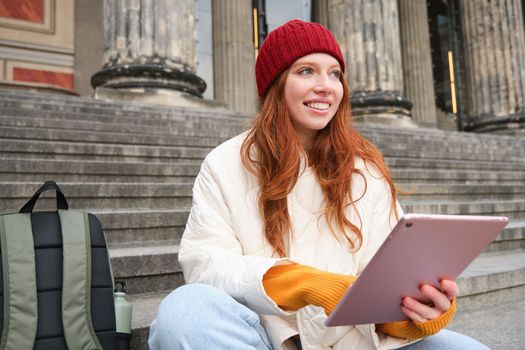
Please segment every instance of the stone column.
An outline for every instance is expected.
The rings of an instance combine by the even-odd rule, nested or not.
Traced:
[[[312,0],[311,6],[312,10],[312,22],[320,23],[326,27],[330,28],[329,17],[329,7],[330,5],[328,0]]]
[[[105,43],[103,69],[93,76],[91,82],[96,91],[96,97],[105,98],[116,98],[123,97],[122,90],[136,95],[128,98],[135,98],[149,94],[153,102],[157,102],[153,95],[175,92],[179,94],[169,94],[165,102],[177,104],[177,96],[192,96],[200,97],[206,86],[205,82],[195,74],[195,2],[191,0],[104,0],[104,21]]]
[[[258,103],[258,99],[256,90],[254,66],[255,62],[252,2],[245,0],[212,0],[213,34],[214,91],[216,100],[224,101],[233,110],[244,113],[255,113]]]
[[[404,91],[407,96],[413,103],[412,113],[412,118],[420,125],[430,127],[436,127],[437,123],[434,86],[433,81],[432,63],[428,22],[427,5],[427,0],[398,0],[401,32],[401,45],[403,68]]]
[[[482,0],[476,1],[460,0],[463,38],[463,49],[465,57],[466,81],[468,93],[467,100],[467,108],[468,120],[464,121],[465,130],[490,131],[516,129],[525,125],[525,39],[522,6],[521,0]]]
[[[352,101],[353,113],[357,119],[401,126],[416,126],[410,117],[410,111],[412,104],[403,94],[403,79],[401,55],[398,10],[397,0],[330,0],[329,13],[329,26],[336,36],[341,45],[347,64],[347,75],[352,92]]]

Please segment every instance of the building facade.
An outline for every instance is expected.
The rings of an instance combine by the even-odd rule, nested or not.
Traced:
[[[356,119],[384,124],[411,127],[418,126],[484,132],[516,133],[525,126],[525,37],[522,0],[304,0],[298,1],[244,0],[0,0],[0,83],[11,88],[31,88],[90,96],[102,99],[127,99],[186,106],[225,107],[247,115],[255,113],[258,103],[255,86],[254,63],[257,52],[267,32],[288,20],[296,17],[324,24],[334,32],[342,47],[348,67],[346,73],[352,92],[353,113]]]

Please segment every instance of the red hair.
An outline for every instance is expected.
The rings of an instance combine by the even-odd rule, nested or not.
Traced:
[[[392,200],[391,215],[393,210],[397,218],[396,199],[397,190],[380,151],[353,128],[351,124],[351,112],[349,100],[349,88],[344,76],[340,77],[343,87],[343,97],[336,113],[328,125],[317,133],[308,155],[295,132],[284,99],[284,87],[289,70],[285,70],[276,80],[269,90],[262,103],[261,109],[241,148],[241,155],[244,166],[258,178],[260,187],[258,202],[264,222],[264,234],[278,256],[285,256],[284,235],[291,233],[291,221],[288,209],[287,196],[293,189],[298,179],[301,166],[301,160],[306,154],[323,191],[327,205],[323,212],[333,233],[334,227],[343,233],[350,248],[358,250],[361,246],[363,238],[360,227],[350,221],[346,215],[347,206],[354,205],[364,194],[357,198],[352,198],[353,175],[358,174],[364,179],[366,193],[366,178],[360,170],[355,168],[356,158],[362,158],[366,164],[373,164],[382,175],[389,186]],[[353,239],[349,231],[356,235]]]

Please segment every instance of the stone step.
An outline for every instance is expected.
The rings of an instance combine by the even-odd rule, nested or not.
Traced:
[[[147,342],[149,334],[149,327],[151,323],[155,318],[158,312],[158,308],[163,299],[168,295],[168,292],[162,292],[158,293],[148,293],[136,295],[129,295],[125,297],[133,305],[132,318],[132,338],[130,346],[130,350],[148,350],[149,348]]]
[[[420,139],[425,140],[429,139],[442,142],[442,145],[452,142],[456,142],[462,140],[467,143],[493,143],[499,145],[508,145],[523,144],[525,141],[512,135],[482,133],[462,132],[421,127],[416,129],[408,128],[398,128],[387,125],[383,125],[372,123],[355,123],[356,128],[366,136],[369,137],[382,136],[380,135],[388,136],[405,137],[406,144],[411,144],[411,140],[416,140]]]
[[[396,168],[392,167],[390,170],[392,175],[398,186],[403,190],[410,191],[406,188],[414,183],[431,183],[437,186],[443,186],[446,184],[467,184],[489,186],[500,185],[522,185],[525,179],[525,172],[521,171],[497,171],[470,169],[453,169],[403,168]]]
[[[193,183],[92,183],[73,183],[63,182],[59,184],[66,197],[71,208],[136,208],[177,209],[190,207],[192,202],[192,191]],[[14,209],[21,208],[39,187],[41,183],[18,183],[0,182],[0,192],[2,196],[0,200],[0,208]],[[41,196],[37,204],[40,209],[56,208],[55,193],[47,193]]]
[[[459,310],[451,323],[447,329],[461,333],[476,339],[486,345],[491,349],[516,350],[523,350],[523,344],[525,344],[525,332],[523,332],[523,326],[525,323],[525,299],[523,296],[516,299],[510,299],[495,306],[488,307],[484,307],[478,310],[464,311]]]
[[[105,230],[110,246],[120,246],[124,244],[131,244],[138,245],[162,241],[176,241],[181,237],[189,212],[190,204],[188,195],[187,206],[175,203],[167,208],[129,208],[123,207],[119,209],[91,208],[85,209],[99,217]],[[443,202],[438,204],[434,201],[415,201],[408,202],[404,199],[400,199],[405,212],[426,213],[485,215],[508,215],[512,221],[505,233],[494,245],[490,250],[495,251],[522,247],[525,233],[525,200],[493,201]],[[3,206],[2,210],[18,210],[28,199],[36,186],[31,186],[31,190],[23,199],[19,199],[19,205]],[[54,198],[43,199],[49,207],[53,208]],[[141,189],[140,185],[133,184],[128,187],[124,186],[119,188],[130,188]],[[81,209],[86,207],[73,205],[73,200],[70,199],[71,208]],[[190,186],[184,184],[183,189],[189,191]],[[84,190],[88,193],[92,190],[86,187]],[[63,188],[67,195],[68,186]],[[41,209],[40,202],[36,208]],[[101,189],[108,185],[101,185]]]
[[[167,135],[222,138],[226,139],[244,131],[247,127],[240,126],[236,128],[232,127],[222,130],[219,128],[188,128],[183,126],[159,127],[152,123],[145,125],[137,125],[119,122],[120,123],[100,122],[89,120],[74,120],[70,119],[66,120],[52,117],[44,118],[38,117],[26,117],[18,115],[10,116],[3,111],[0,120],[0,125],[13,127],[30,128],[44,128],[56,130],[71,130],[96,131],[126,133],[139,133],[150,135]]]
[[[62,142],[42,140],[10,140],[0,139],[0,147],[2,157],[7,158],[29,158],[50,159],[73,160],[109,160],[153,162],[157,161],[184,162],[189,159],[198,160],[202,160],[212,147],[161,146],[127,145],[95,143],[90,143],[81,141],[75,142]]]
[[[207,118],[212,115],[216,118],[246,119],[250,117],[249,115],[244,115],[216,107],[212,109],[203,109],[172,107],[166,107],[155,105],[151,105],[130,101],[124,102],[95,100],[87,97],[65,96],[59,96],[51,94],[18,91],[14,91],[6,89],[0,89],[0,102],[4,103],[4,107],[11,106],[16,106],[20,108],[34,109],[36,103],[45,107],[40,110],[45,110],[54,106],[55,110],[59,112],[77,111],[86,112],[92,109],[98,114],[105,111],[119,115],[137,112],[142,116],[145,114],[155,114],[159,115],[166,114],[182,115],[192,118],[197,118],[203,116]],[[510,140],[514,145],[515,141],[512,137],[497,135],[483,135],[444,131],[433,129],[421,128],[417,130],[419,134],[425,134],[424,139],[429,135],[449,141],[460,139],[467,139],[478,140],[482,138],[484,143],[494,140],[499,140],[500,144],[506,140]],[[413,130],[407,130],[399,129],[388,126],[380,126],[368,124],[359,124],[358,122],[357,127],[364,132],[371,134],[375,132],[385,135],[393,134],[396,135],[409,135],[415,139],[422,136],[414,135]]]
[[[389,138],[384,135],[368,138],[388,157],[416,157],[444,159],[456,159],[472,161],[473,160],[479,161],[502,162],[510,155],[512,156],[512,161],[523,164],[523,160],[519,158],[524,156],[525,145],[520,138],[515,138],[512,142],[488,144],[482,139],[479,143],[465,139],[455,142],[451,142],[432,139],[430,133],[425,140],[421,140],[414,142],[407,143],[406,139],[411,137],[408,135],[403,137]],[[423,136],[426,133],[422,132]]]
[[[160,123],[172,122],[170,118],[164,117],[159,120],[152,120],[141,115],[141,119],[125,115],[114,118],[109,118],[99,113],[93,116],[80,113],[61,111],[50,113],[32,108],[27,110],[20,109],[2,108],[2,125],[42,127],[57,129],[71,129],[78,124],[82,128],[91,130],[95,127],[101,128],[105,126],[111,128],[122,126],[126,121],[126,128],[136,131],[139,126],[152,128]],[[426,130],[420,130],[420,135],[414,133],[411,137],[411,145],[422,143],[440,149],[452,146],[457,147],[468,147],[478,149],[493,149],[497,146],[501,146],[501,140],[497,139],[481,142],[480,137],[468,140],[462,137],[456,137],[444,144],[442,140],[432,133]],[[378,133],[365,128],[362,132],[365,136],[376,142],[399,143],[406,146],[406,135],[402,133],[398,135],[382,131]],[[199,114],[198,109],[193,115],[181,120],[176,120],[178,128],[184,127],[185,122],[192,122],[198,124],[190,124],[186,126],[199,126]],[[225,126],[222,119],[213,118],[211,114],[209,118],[202,120],[208,123],[213,122],[215,127]],[[237,126],[247,128],[250,124],[245,120],[234,119],[233,123],[225,123],[229,126]],[[86,124],[86,119],[95,125]]]
[[[88,104],[84,107],[62,106],[58,108],[44,103],[35,103],[32,101],[23,102],[20,106],[0,100],[0,109],[2,113],[8,116],[18,116],[62,120],[66,122],[70,120],[91,120],[97,122],[116,123],[122,123],[134,125],[144,125],[167,126],[192,128],[205,127],[213,128],[214,127],[227,128],[249,125],[250,118],[245,117],[241,118],[237,117],[223,116],[219,113],[215,111],[202,111],[194,109],[179,110],[175,108],[160,112],[156,112],[149,108],[141,110],[135,111],[130,110],[124,106],[120,108],[110,111],[97,107],[93,107],[97,104]]]
[[[149,182],[137,183],[113,182],[109,183],[101,182],[61,182],[60,185],[70,202],[71,207],[84,208],[108,208],[112,207],[145,208],[173,208],[174,206],[184,208],[191,206],[192,182],[175,182],[157,183]],[[435,202],[451,200],[464,202],[468,200],[477,201],[512,201],[519,203],[525,200],[525,185],[485,185],[481,186],[476,184],[435,184],[407,183],[401,185],[402,189],[408,193],[400,195],[400,200],[403,205],[427,205],[429,201]],[[0,182],[0,193],[4,194],[0,200],[0,207],[11,209],[20,207],[34,192],[41,184],[41,182]],[[54,204],[54,198],[49,194],[44,194],[39,202],[42,209],[50,209]],[[456,205],[453,201],[450,205]]]
[[[460,291],[458,303],[458,307],[462,310],[473,310],[520,298],[525,298],[525,250],[521,250],[487,253],[481,255],[463,272],[458,280],[458,284]]]
[[[141,183],[130,183],[114,182],[110,183],[98,182],[61,182],[60,185],[73,208],[164,208],[168,209],[187,208],[191,206],[193,182]],[[402,185],[403,190],[409,193],[400,197],[401,203],[412,202],[417,205],[421,202],[449,200],[460,201],[488,200],[525,202],[525,185],[476,185],[462,184],[458,185],[448,184],[407,184]],[[10,209],[21,207],[41,184],[41,182],[0,182],[0,192],[2,196],[0,200],[0,207]],[[40,208],[45,209],[54,208],[54,194],[42,195],[39,201]]]
[[[59,142],[73,142],[82,141],[88,143],[97,143],[110,144],[131,145],[176,146],[203,147],[214,147],[227,140],[224,138],[215,137],[167,135],[149,135],[142,133],[131,133],[100,131],[71,130],[44,128],[22,127],[0,126],[0,139],[29,140],[37,140]]]
[[[184,283],[181,268],[178,262],[178,253],[179,245],[174,242],[162,242],[162,244],[152,245],[137,247],[117,247],[110,248],[110,255],[114,277],[115,281],[124,281],[126,285],[127,294],[133,294],[159,292],[172,290]]]
[[[162,287],[167,283],[175,283],[180,280],[180,276],[172,276],[180,272],[180,267],[177,262],[178,246],[179,239],[157,242],[143,243],[139,245],[131,243],[120,244],[112,246],[112,258],[119,258],[118,263],[114,265],[115,271],[115,276],[123,280],[126,280],[128,284],[128,293],[133,294],[147,292],[164,290],[169,288]],[[479,259],[485,256],[492,257],[498,254],[502,254],[513,253],[519,250],[525,255],[525,220],[519,220],[510,223],[500,236],[491,243]],[[144,280],[150,281],[144,284],[140,284]],[[163,269],[161,273],[159,269]]]
[[[135,235],[129,235],[129,230],[137,229],[146,217],[146,230],[156,229],[158,222],[163,222],[161,213],[154,213],[126,212],[120,216],[126,216],[127,220],[120,220],[116,227],[112,225],[111,219],[116,219],[107,213],[94,212],[101,220],[103,224],[111,250],[111,255],[115,273],[115,278],[126,281],[130,294],[158,291],[174,288],[181,282],[180,267],[177,262],[178,242],[181,236],[186,219],[180,218],[184,213],[170,211],[170,217],[174,220],[173,224],[178,226],[178,233],[174,230],[165,228],[170,234],[164,236],[158,235],[145,235],[143,229],[138,229],[139,238],[146,241],[137,244]],[[490,253],[497,252],[504,253],[525,247],[525,220],[515,220],[510,222],[508,226],[503,232],[485,251]],[[115,234],[123,236],[115,243]],[[126,223],[127,228],[123,227],[122,222]],[[133,218],[138,222],[129,222]]]
[[[128,294],[134,294],[163,291],[175,288],[183,282],[180,266],[177,261],[178,253],[178,241],[164,241],[149,245],[133,246],[118,246],[110,248],[110,253],[115,279],[126,281]],[[476,273],[485,269],[487,264],[495,262],[495,257],[502,255],[514,257],[508,267],[514,266],[515,263],[523,269],[521,279],[525,287],[525,250],[523,250],[525,240],[523,236],[523,226],[521,226],[521,237],[518,248],[501,250],[488,249],[478,258],[480,266]],[[490,283],[483,287],[481,281],[476,280],[475,288],[468,284],[461,289],[468,295],[473,295],[497,289],[494,282],[483,282]],[[500,237],[493,243],[495,247],[503,242],[504,237]],[[479,305],[472,304],[463,307],[467,308],[475,308]],[[507,231],[504,235],[508,235],[511,231]],[[480,287],[487,289],[480,291]],[[504,288],[510,288],[506,284]]]
[[[511,219],[507,225],[500,235],[485,249],[485,252],[501,252],[505,251],[518,250],[520,249],[525,250],[525,219]]]
[[[85,133],[86,130],[78,129],[76,123],[70,121],[58,127],[46,125],[30,126],[32,125],[14,126],[8,125],[0,126],[0,138],[15,139],[51,140],[62,141],[73,141],[82,140],[86,142],[131,144],[140,145],[174,145],[197,146],[206,146],[210,147],[215,146],[226,140],[226,138],[210,137],[195,137],[174,135],[165,131],[164,134],[155,133],[151,135],[146,133],[143,127],[137,125],[132,132],[125,132],[121,129],[117,129],[123,124],[107,124],[113,130],[98,130],[88,129],[93,132]],[[399,145],[399,140],[392,140],[389,142],[379,138],[376,143],[386,149],[397,150],[405,150],[407,146]],[[456,145],[449,145],[447,148],[439,147],[439,152],[455,152],[460,148]],[[422,150],[433,150],[437,147],[429,147],[429,141],[422,145]],[[468,154],[474,151],[487,152],[483,149],[468,150]],[[20,118],[17,118],[17,124],[20,123]],[[42,121],[49,122],[49,118]],[[33,121],[35,119],[25,118]]]
[[[166,114],[171,118],[175,117],[179,119],[195,120],[201,118],[207,121],[219,119],[221,126],[230,119],[236,126],[240,120],[244,122],[251,116],[242,115],[229,111],[215,109],[211,110],[188,108],[166,107],[130,103],[97,101],[96,106],[91,99],[85,99],[73,97],[61,97],[60,101],[55,103],[37,94],[29,94],[20,96],[11,95],[3,96],[0,101],[6,111],[13,109],[18,116],[20,108],[29,111],[34,111],[37,103],[40,108],[36,110],[41,114],[34,114],[37,117],[48,110],[64,114],[70,121],[74,114],[79,114],[80,120],[85,120],[81,113],[87,114],[90,110],[94,112],[90,119],[102,114],[106,111],[115,114],[120,118],[135,114],[141,118],[134,118],[150,120],[149,114],[166,119]],[[420,140],[430,141],[441,147],[457,142],[477,143],[481,147],[498,148],[502,145],[512,146],[516,144],[516,138],[498,135],[488,135],[470,134],[420,128],[415,135],[413,131],[367,124],[357,124],[358,128],[367,136],[373,139],[377,137],[385,139],[389,137],[396,137],[396,141],[406,140],[406,136],[410,136],[411,144]],[[147,118],[143,118],[147,112]],[[116,118],[115,123],[120,122]]]
[[[502,302],[515,301],[525,301],[525,251],[519,250],[510,252],[491,254],[484,254],[476,259],[458,278],[458,283],[460,290],[458,301],[458,312],[455,318],[461,318],[463,313],[467,313],[473,307],[482,310],[492,307],[499,307]],[[147,341],[149,326],[156,315],[160,303],[167,293],[144,294],[128,296],[133,306],[133,332],[132,349],[147,349]],[[518,323],[513,326],[513,330],[522,329],[522,323]],[[494,324],[494,318],[491,318],[491,328]]]
[[[119,160],[108,161],[39,159],[23,158],[0,158],[0,162],[4,165],[0,169],[0,181],[5,182],[11,181],[18,182],[38,182],[50,179],[60,182],[157,182],[192,182],[199,171],[202,159],[175,159],[168,163],[151,161],[145,162],[135,162]],[[387,163],[391,165],[391,172],[399,187],[406,190],[406,187],[414,182],[422,183],[451,184],[455,183],[493,185],[520,185],[525,179],[525,171],[498,171],[453,168],[457,162],[449,163],[449,169],[438,169],[427,168],[424,162],[419,169],[417,160],[410,163],[414,166],[410,168],[397,168],[395,159],[387,159]],[[483,167],[484,163],[480,163],[480,169]],[[448,162],[442,162],[443,166]]]
[[[484,171],[496,172],[503,171],[525,171],[525,163],[521,162],[508,162],[503,160],[487,162],[488,161],[476,161],[468,159],[461,160],[445,159],[435,159],[415,158],[411,158],[399,156],[389,156],[384,158],[389,168],[402,169],[408,168],[410,170],[417,168],[430,169],[436,171],[454,169]]]
[[[474,152],[482,152],[490,154],[499,154],[503,150],[513,149],[522,155],[522,149],[525,145],[518,137],[514,140],[503,140],[507,142],[501,142],[501,140],[488,140],[486,141],[478,135],[478,139],[458,138],[454,140],[443,140],[432,134],[428,134],[424,131],[420,131],[420,135],[425,137],[413,140],[411,136],[403,135],[373,134],[369,136],[367,132],[361,133],[379,147],[384,144],[387,145],[394,144],[397,149],[401,149],[422,147],[428,150],[449,152],[450,149],[460,151],[465,153]]]
[[[108,243],[112,247],[121,247],[127,245],[138,246],[151,244],[157,242],[170,242],[179,240],[182,235],[189,213],[189,208],[183,209],[132,209],[125,208],[121,209],[85,209],[89,212],[97,216],[100,220],[104,229]]]
[[[484,185],[466,183],[456,184],[417,183],[409,182],[397,185],[409,194],[400,196],[408,201],[421,199],[426,200],[459,200],[463,201],[470,200],[477,200],[481,199],[486,200],[493,200],[525,199],[525,185],[522,183],[525,178],[520,181],[516,180],[516,184],[509,184],[506,182],[501,182],[497,184],[482,184]]]
[[[211,105],[201,108],[173,106],[165,106],[157,104],[149,104],[136,101],[120,101],[96,100],[90,97],[72,96],[59,96],[51,94],[39,93],[33,93],[14,95],[3,94],[4,89],[0,93],[0,107],[6,108],[23,109],[31,109],[36,105],[41,107],[41,110],[50,110],[58,112],[89,113],[103,114],[119,116],[124,115],[149,116],[171,115],[174,114],[180,117],[186,117],[190,115],[197,117],[213,115],[217,118],[228,120],[245,119],[246,115],[232,111],[221,106],[211,104]]]
[[[156,128],[151,133],[142,126],[138,126],[133,130],[123,131],[120,124],[111,125],[113,130],[85,133],[83,129],[74,125],[75,130],[68,130],[49,128],[42,130],[36,127],[3,127],[0,136],[9,139],[25,139],[71,141],[81,140],[86,142],[111,143],[130,144],[138,146],[143,145],[181,145],[214,147],[244,129],[240,128],[232,131],[209,130],[203,128],[191,129],[174,129]],[[495,162],[488,169],[492,169],[501,164],[500,169],[525,169],[525,162],[516,154],[511,157],[507,157],[506,162],[500,161],[500,155],[482,150],[476,153],[469,150],[465,152],[458,148],[453,148],[434,150],[423,147],[418,147],[418,151],[404,147],[399,147],[394,144],[385,144],[382,140],[377,143],[387,159],[396,159],[404,156],[403,161],[397,161],[398,166],[408,166],[415,161],[417,163],[422,156],[436,159],[436,163],[442,163],[446,167],[453,163],[468,163],[462,168],[472,168],[471,160],[478,160],[472,165],[477,167],[478,163],[491,164],[487,160]],[[437,168],[438,164],[430,165],[431,159],[424,159],[428,167]],[[214,133],[219,135],[216,137],[209,136]],[[187,130],[195,130],[192,134]],[[508,152],[504,148],[501,152]],[[96,129],[105,130],[100,127]],[[469,158],[469,162],[464,161]]]
[[[209,134],[212,130],[217,130],[223,137],[206,137],[199,139],[190,136],[182,137],[175,137],[167,130],[162,133],[156,128],[153,135],[148,135],[141,125],[136,125],[132,133],[118,129],[122,122],[108,125],[113,131],[104,131],[85,133],[81,129],[65,130],[63,125],[59,128],[47,126],[37,127],[20,127],[6,126],[0,130],[0,137],[28,139],[70,141],[80,140],[105,143],[105,142],[141,145],[203,145],[213,147],[235,133],[231,131],[238,132],[244,131],[244,127],[237,127],[233,130],[207,126],[208,128],[192,124],[192,128],[186,128],[179,132],[187,132],[184,130],[203,130]],[[411,157],[420,157],[424,155],[440,159],[465,159],[467,154],[471,159],[486,160],[499,160],[502,152],[508,152],[505,147],[498,147],[478,146],[449,143],[446,148],[439,144],[433,146],[429,139],[419,145],[414,143],[409,150],[404,143],[404,139],[387,140],[384,136],[372,140],[383,152],[387,156],[396,156],[403,155]],[[522,154],[514,149],[513,156],[506,159],[520,162]],[[41,125],[49,119],[42,119]],[[67,123],[71,123],[71,119],[68,119]],[[71,117],[67,114],[66,119]]]
[[[514,138],[496,138],[479,141],[475,144],[465,144],[465,138],[459,137],[453,140],[449,138],[445,144],[439,140],[432,140],[430,136],[434,136],[435,132],[428,132],[425,130],[420,134],[427,134],[425,139],[417,140],[415,144],[411,144],[412,149],[408,150],[406,144],[406,134],[400,132],[395,137],[388,133],[369,133],[372,140],[382,149],[386,156],[407,152],[406,155],[412,157],[420,157],[425,155],[431,157],[437,156],[437,158],[460,159],[465,158],[462,154],[469,154],[470,158],[481,160],[500,160],[501,152],[507,148],[501,146],[501,140],[512,140],[513,152],[513,156],[506,160],[520,161],[522,155],[519,150],[524,149],[524,147],[515,147],[518,139]],[[191,122],[187,125],[182,125],[183,127],[197,129],[211,129],[224,131],[231,129],[231,125],[229,126],[219,119],[214,119],[211,124],[205,124],[211,119],[202,124]],[[125,123],[140,123],[136,125],[150,124],[155,121],[156,124],[168,121],[170,124],[172,120],[161,119],[157,121],[148,120],[148,118],[132,118],[128,121],[124,115],[121,119],[112,121],[114,125]],[[104,116],[98,115],[86,115],[79,112],[78,118],[85,121],[87,117],[91,121]],[[31,113],[38,114],[33,117],[42,118],[42,112],[33,108],[26,113]],[[71,113],[63,113],[62,118],[69,121],[73,119]],[[244,127],[239,127],[238,120],[233,122],[237,132],[246,128]],[[57,113],[52,114],[44,117],[51,118],[57,118]],[[180,121],[177,121],[177,126],[181,126]],[[480,135],[478,139],[482,138],[486,135]],[[198,115],[199,111],[195,111],[195,115]],[[418,142],[426,142],[418,145]],[[477,139],[471,137],[472,141]],[[14,111],[18,114],[21,111]],[[168,127],[170,125],[166,124],[164,126]],[[415,148],[418,152],[413,152]],[[221,121],[218,125],[217,121]],[[366,129],[364,134],[367,134]]]
[[[129,182],[133,183],[148,182],[162,183],[169,182],[192,182],[199,171],[202,160],[200,159],[166,163],[146,162],[105,161],[75,160],[32,159],[0,158],[0,182],[29,182],[42,183],[47,180],[52,179],[59,183],[70,182]]]
[[[397,128],[392,128],[379,125],[373,125],[369,124],[365,125],[360,124],[356,124],[357,129],[366,137],[373,140],[381,139],[390,140],[402,140],[406,141],[402,145],[409,145],[423,143],[434,145],[440,147],[445,147],[451,144],[461,144],[472,147],[509,147],[517,144],[522,145],[525,143],[522,139],[511,136],[488,134],[471,133],[422,128],[415,129]]]
[[[116,155],[129,156],[123,159],[129,159],[130,153],[135,153],[132,159],[139,159],[148,157],[148,161],[175,156],[169,151],[174,149],[167,146],[157,146],[152,153],[152,145],[125,145],[109,143],[69,142],[58,142],[49,140],[31,140],[27,141],[6,139],[0,140],[0,144],[4,150],[6,157],[27,157],[32,154],[38,154],[42,158],[60,157],[62,159],[88,158],[93,159],[122,159]],[[440,159],[448,161],[464,157],[457,153],[448,154],[444,153],[437,154],[429,152],[423,154],[419,151],[407,150],[394,151],[387,148],[382,150],[386,157],[393,157],[418,158],[423,157]],[[194,153],[186,158],[199,159],[223,139],[208,139],[201,141],[188,141],[192,143],[199,143],[206,146],[206,151],[200,153],[200,157]],[[492,155],[470,154],[471,159],[485,161],[498,158]],[[525,164],[520,157],[507,157],[507,163],[518,162],[514,167],[521,167]],[[165,137],[164,141],[175,145],[191,138],[177,138],[172,139]],[[196,147],[173,146],[181,153],[185,151],[199,149]],[[156,137],[142,136],[138,137],[143,143],[145,139],[156,140],[157,144],[163,141]],[[60,131],[49,130],[46,136],[60,134]],[[77,140],[78,133],[72,133],[69,138],[73,141]],[[110,133],[101,133],[106,136],[106,141],[110,142],[112,138]],[[130,142],[124,135],[119,135],[123,142]],[[103,156],[94,154],[101,153],[100,147],[105,147]],[[18,128],[17,131],[24,133],[23,128]],[[51,147],[48,143],[52,143],[55,147]]]
[[[452,160],[475,161],[485,162],[500,161],[503,159],[513,163],[524,164],[523,155],[516,154],[508,149],[504,149],[500,153],[496,154],[492,152],[488,153],[481,151],[476,152],[462,151],[461,149],[455,150],[453,148],[441,151],[437,149],[435,150],[417,146],[414,148],[406,146],[402,147],[396,146],[390,147],[390,145],[386,146],[381,143],[375,142],[376,145],[382,153],[384,157],[394,157],[417,158],[444,160]]]
[[[400,201],[405,213],[421,213],[461,215],[485,215],[506,216],[517,219],[525,217],[525,199],[499,200],[476,200],[462,201],[440,200],[418,200],[401,198]]]
[[[113,243],[140,241],[154,241],[179,238],[191,205],[192,182],[158,183],[82,183],[58,182],[68,199],[71,208],[85,208],[102,214],[104,227],[110,232],[108,240]],[[512,218],[525,218],[525,188],[521,186],[434,185],[414,184],[407,188],[416,194],[401,197],[400,200],[405,212],[483,215],[507,215]],[[0,182],[0,207],[4,210],[18,210],[32,195],[42,182]],[[54,209],[55,201],[53,193],[45,193],[38,202],[37,209]],[[122,208],[116,210],[105,208]],[[172,220],[177,217],[176,223]],[[152,218],[156,218],[154,223]]]
[[[109,245],[120,245],[124,243],[135,244],[140,244],[143,242],[169,240],[177,240],[181,238],[187,218],[189,214],[189,209],[185,210],[172,210],[167,212],[160,210],[128,210],[122,210],[113,212],[109,211],[100,212],[100,210],[90,210],[100,218],[107,235]],[[500,251],[520,248],[524,246],[525,242],[525,218],[511,218],[508,226],[502,233],[487,249],[487,251]],[[134,220],[131,224],[129,220]]]
[[[93,209],[86,209],[86,211],[97,216],[101,222],[105,233],[106,239],[110,248],[118,248],[143,246],[147,246],[162,243],[178,242],[183,232],[190,209],[182,210],[173,209],[169,210],[137,209],[121,209],[115,210]],[[16,212],[21,208],[9,209],[1,208],[1,212]]]
[[[88,142],[82,138],[80,140],[60,141],[45,139],[41,140],[7,139],[0,139],[0,149],[2,149],[2,158],[28,158],[73,160],[75,159],[117,161],[145,161],[150,162],[166,160],[177,162],[188,159],[198,160],[203,158],[216,144],[201,147],[172,145],[174,146],[157,145],[127,144]],[[392,157],[419,158],[423,157],[444,160],[456,160],[464,156],[460,154],[432,154],[409,150],[394,152],[388,149],[383,150],[386,157]],[[472,155],[471,159],[475,161],[489,161],[493,158],[501,158],[488,155]],[[506,161],[518,163],[516,167],[524,164],[522,158],[509,156]],[[404,171],[409,174],[409,169]]]
[[[217,118],[235,120],[242,119],[246,119],[247,115],[230,110],[218,105],[209,105],[210,109],[205,107],[201,108],[172,106],[165,106],[157,104],[151,104],[135,101],[120,101],[96,100],[90,97],[78,96],[71,96],[20,91],[15,91],[4,89],[0,89],[0,106],[6,108],[30,109],[36,105],[41,106],[43,110],[53,110],[59,112],[75,112],[88,113],[92,112],[109,114],[113,114],[117,116],[124,115],[166,115],[173,114],[186,117],[190,115],[197,117],[213,115]]]
[[[250,121],[246,120],[222,122],[220,119],[213,119],[213,116],[185,120],[170,118],[155,120],[151,120],[144,116],[136,117],[123,116],[115,117],[98,114],[93,115],[80,113],[77,115],[70,113],[59,114],[52,111],[43,111],[27,110],[23,111],[13,110],[2,110],[0,106],[1,113],[0,117],[4,115],[10,120],[13,116],[24,119],[16,124],[29,124],[26,120],[36,119],[35,124],[42,124],[42,120],[49,120],[49,125],[58,125],[57,128],[64,129],[70,129],[74,126],[68,123],[81,123],[87,121],[95,123],[92,127],[105,130],[104,125],[114,129],[120,125],[124,125],[122,131],[129,130],[133,132],[138,129],[143,128],[144,132],[154,132],[158,134],[169,134],[170,130],[179,130],[200,136],[201,134],[200,130],[205,130],[204,135],[209,134],[213,131],[217,132],[210,136],[216,136],[221,135],[228,138],[240,133],[248,129],[250,125]],[[8,119],[4,124],[10,124]]]
[[[28,108],[32,108],[34,103],[53,105],[60,111],[69,111],[67,107],[85,112],[90,108],[96,108],[96,111],[107,110],[117,112],[128,111],[138,111],[147,110],[148,112],[155,111],[159,113],[168,111],[187,112],[188,108],[170,107],[164,107],[156,105],[149,105],[130,101],[124,102],[96,100],[96,106],[93,99],[85,97],[67,96],[59,96],[51,94],[13,91],[4,89],[0,90],[0,101],[13,103],[18,102],[20,108],[20,102],[23,102],[22,106],[26,106]],[[215,108],[212,112],[209,111],[196,109],[191,109],[194,115],[196,111],[202,114],[211,113],[222,115],[241,116],[240,114],[225,110]],[[446,135],[450,138],[459,133],[444,132],[440,130],[432,129],[426,129],[430,132],[436,135]],[[369,129],[376,130],[375,126],[371,126],[368,124],[358,124],[360,129]],[[386,131],[399,133],[399,131],[389,126],[382,128]],[[33,101],[29,104],[26,102]]]
[[[207,129],[202,127],[185,128],[181,131],[187,134],[186,130],[203,130],[209,133],[213,130],[222,130],[223,137],[219,138],[207,137],[201,140],[190,137],[174,137],[168,130],[163,132],[158,127],[151,131],[155,134],[147,136],[143,126],[139,125],[132,127],[128,125],[128,132],[121,131],[122,122],[106,125],[114,131],[102,131],[86,134],[79,131],[84,129],[76,129],[74,125],[68,126],[66,131],[66,125],[70,123],[75,124],[68,113],[65,117],[69,119],[66,124],[56,120],[39,118],[39,126],[29,127],[27,121],[23,127],[6,126],[0,130],[0,137],[32,139],[69,140],[81,140],[97,142],[108,142],[132,144],[156,145],[171,144],[200,145],[215,146],[234,134],[230,131],[240,132],[246,128],[238,127],[233,130],[224,130],[220,128]],[[485,144],[479,145],[472,145],[463,143],[448,143],[445,148],[441,143],[432,143],[432,140],[421,140],[411,146],[418,146],[419,153],[426,153],[430,154],[439,153],[442,159],[444,154],[452,154],[452,158],[465,158],[458,155],[463,154],[476,155],[480,160],[487,156],[494,160],[506,149]],[[387,154],[397,154],[409,151],[404,143],[404,139],[396,138],[389,140],[384,135],[372,140]],[[6,124],[22,124],[19,117],[13,119],[17,122],[12,121],[13,117],[6,117]],[[83,120],[79,123],[85,123],[86,116],[82,116]],[[170,136],[159,137],[159,133]],[[522,154],[515,151],[515,157]],[[46,122],[55,125],[50,127]],[[88,125],[80,125],[85,129]],[[22,118],[28,120],[33,118]]]

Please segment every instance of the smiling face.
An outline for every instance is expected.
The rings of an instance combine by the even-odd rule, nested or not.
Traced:
[[[343,87],[340,80],[342,73],[340,64],[333,56],[323,53],[314,53],[302,57],[294,62],[290,68],[286,80],[284,90],[285,102],[295,130],[304,145],[308,148],[318,131],[326,127],[337,111],[343,95]]]

